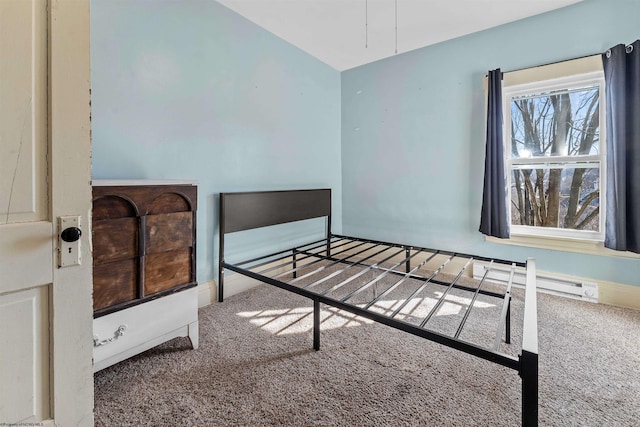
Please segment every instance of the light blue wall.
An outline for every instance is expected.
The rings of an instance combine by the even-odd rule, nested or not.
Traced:
[[[91,0],[91,17],[93,178],[195,179],[199,181],[198,243],[198,281],[215,279],[217,248],[217,193],[226,191],[327,187],[334,189],[334,229],[345,233],[505,257],[536,257],[541,269],[633,284],[639,284],[640,261],[520,248],[486,243],[477,231],[481,198],[484,140],[484,96],[481,77],[491,68],[514,69],[591,54],[640,37],[640,2],[636,0],[588,0],[567,8],[339,73],[211,0]],[[259,237],[269,242],[273,235],[267,232]]]
[[[197,279],[201,282],[216,278],[217,252],[217,194],[221,192],[323,187],[333,188],[334,228],[340,231],[341,194],[340,73],[211,0],[91,0],[92,130],[94,179],[194,179],[199,181]]]
[[[640,0],[586,0],[581,3],[549,13],[397,56],[342,73],[343,228],[345,233],[425,246],[446,248],[493,256],[524,259],[528,256],[537,257],[539,269],[630,284],[640,284],[640,260],[593,256],[485,243],[478,230],[484,162],[484,97],[482,78],[488,69],[500,68],[505,71],[598,53],[618,43],[629,43],[640,37]]]

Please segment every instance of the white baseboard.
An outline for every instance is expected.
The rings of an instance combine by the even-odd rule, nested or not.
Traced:
[[[248,290],[263,283],[239,274],[233,274],[235,275],[226,276],[225,278],[224,297],[227,298],[231,296]],[[198,307],[201,308],[217,302],[217,282],[212,280],[204,283],[199,283],[198,288]]]
[[[636,286],[604,281],[598,281],[599,287],[599,302],[602,303],[614,306],[629,308],[640,310],[640,286]]]
[[[212,280],[198,284],[198,309],[203,307],[211,304],[217,301],[217,286],[216,281]]]
[[[226,274],[224,278],[224,298],[240,293],[255,287],[264,283],[239,274],[231,273],[233,274]],[[198,307],[200,308],[211,304],[217,302],[217,282],[214,280],[204,282],[198,284]],[[276,275],[291,267],[287,265],[284,267],[272,270],[270,274]],[[266,264],[263,268],[266,269],[276,264]],[[282,259],[279,263],[283,263]]]
[[[250,289],[263,283],[239,274],[233,274],[235,275],[226,276],[225,278],[224,297],[226,298],[239,293]],[[198,288],[198,307],[200,308],[217,302],[217,282],[213,280],[207,282],[199,283]]]

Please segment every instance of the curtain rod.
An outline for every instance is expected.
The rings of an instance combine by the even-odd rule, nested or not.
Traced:
[[[506,71],[502,71],[503,74],[515,72],[541,67],[557,64],[565,62],[577,60],[604,54],[601,52],[589,54],[577,57],[555,61],[550,62],[541,64],[523,67]],[[487,75],[485,73],[485,78]]]
[[[608,49],[604,52],[599,52],[562,60],[554,61],[542,64],[515,69],[507,71],[503,71],[502,73],[508,73],[520,71],[528,69],[541,67],[551,65],[557,64],[570,61],[577,60],[594,56],[599,55],[608,54],[613,47]],[[633,51],[633,43],[625,44],[626,48],[629,53],[629,46]]]
[[[602,51],[597,53],[589,54],[577,57],[555,61],[552,61],[547,63],[520,68],[507,71],[503,71],[503,73],[508,73],[520,71],[528,69],[541,67],[558,64],[565,62],[583,59],[586,58],[598,55],[602,55]]]

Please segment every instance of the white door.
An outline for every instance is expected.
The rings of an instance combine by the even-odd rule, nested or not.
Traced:
[[[90,168],[89,0],[0,0],[0,425],[33,424],[64,426],[93,425],[92,328],[92,290],[89,218],[91,203]],[[59,268],[59,217],[79,217],[82,234],[79,243],[80,264]],[[77,257],[72,246],[64,262],[72,264]]]

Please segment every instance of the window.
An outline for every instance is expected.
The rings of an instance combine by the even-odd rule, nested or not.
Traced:
[[[503,84],[504,138],[510,225],[512,235],[580,239],[602,241],[604,236],[605,178],[605,140],[604,77],[601,70],[592,71],[588,73],[571,73],[554,72],[553,78],[535,79],[535,72],[530,71],[524,82],[510,84],[506,73]]]

